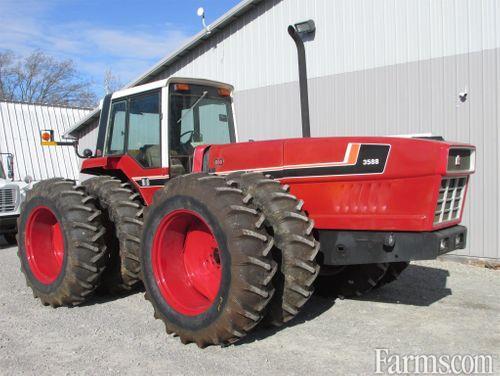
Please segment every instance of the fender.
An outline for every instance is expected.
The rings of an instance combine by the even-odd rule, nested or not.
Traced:
[[[195,148],[193,156],[193,163],[192,172],[201,172],[205,170],[204,167],[204,159],[208,152],[210,148],[210,145],[200,145]]]
[[[109,175],[117,177],[124,181],[130,181],[139,193],[147,205],[151,204],[154,193],[159,189],[165,185],[169,178],[169,168],[143,168],[135,159],[130,156],[125,154],[120,156],[107,156],[87,159],[82,162],[81,173],[93,175]]]

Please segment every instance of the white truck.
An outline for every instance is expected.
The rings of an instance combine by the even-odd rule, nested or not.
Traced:
[[[29,176],[23,181],[14,181],[14,156],[10,153],[0,153],[0,235],[3,235],[6,241],[10,244],[16,244],[17,223],[17,219],[20,213],[20,206],[25,197],[27,191],[31,188],[32,180]]]

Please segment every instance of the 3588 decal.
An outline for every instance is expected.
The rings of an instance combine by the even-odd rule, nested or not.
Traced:
[[[365,165],[379,165],[380,163],[380,162],[379,158],[374,158],[370,159],[363,159],[362,164]]]

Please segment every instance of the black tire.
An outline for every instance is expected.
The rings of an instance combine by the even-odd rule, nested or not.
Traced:
[[[338,297],[342,299],[350,297],[358,297],[372,290],[383,277],[387,271],[388,263],[379,263],[377,264],[370,264],[348,265],[340,269],[338,273],[330,275],[321,275],[317,280],[317,289],[320,295]]]
[[[18,220],[18,256],[21,262],[21,269],[26,278],[27,284],[32,290],[35,298],[39,298],[44,305],[59,306],[75,306],[85,301],[96,289],[105,266],[107,252],[104,237],[105,230],[101,220],[101,214],[95,205],[94,199],[86,194],[82,187],[77,186],[74,181],[56,178],[40,182],[31,189],[21,207],[21,214]],[[61,226],[64,248],[61,270],[54,282],[47,284],[42,283],[31,270],[28,260],[25,241],[27,221],[33,211],[40,207],[46,207],[50,209]]]
[[[204,174],[189,174],[172,179],[164,188],[156,193],[153,203],[146,210],[145,220],[143,229],[141,258],[143,277],[146,290],[146,299],[152,303],[155,313],[155,318],[160,319],[165,323],[167,334],[176,333],[184,344],[194,342],[201,348],[214,344],[228,344],[236,342],[243,337],[261,321],[265,309],[273,295],[272,279],[277,269],[270,252],[273,245],[272,238],[268,236],[262,225],[263,220],[254,207],[244,200],[243,192],[237,188],[231,187],[223,177]],[[152,252],[153,242],[160,223],[169,213],[181,209],[188,209],[201,217],[209,226],[220,248],[221,281],[217,296],[206,310],[194,316],[190,316],[180,313],[171,306],[162,295],[154,275],[152,263]]]
[[[273,254],[280,267],[275,280],[276,292],[270,304],[265,318],[265,322],[276,326],[280,326],[295,317],[313,293],[313,284],[319,272],[319,267],[316,261],[316,256],[319,250],[319,244],[312,235],[314,223],[301,208],[303,203],[288,192],[288,187],[281,185],[279,181],[269,178],[258,172],[232,173],[228,177],[230,182],[244,191],[246,201],[250,201],[264,214],[265,220],[264,224],[273,236],[275,247]]]
[[[8,233],[10,234],[4,234],[4,237],[6,241],[9,245],[13,245],[17,244],[16,234],[12,233]]]
[[[385,285],[397,280],[401,273],[408,267],[410,263],[408,262],[395,262],[389,264],[387,271],[383,277],[380,280],[375,287],[376,288],[380,288]]]
[[[97,198],[99,208],[103,213],[103,219],[106,229],[106,241],[108,245],[110,257],[99,288],[100,292],[105,292],[113,294],[118,294],[130,291],[141,284],[140,271],[140,237],[142,232],[144,207],[139,194],[132,190],[129,183],[124,183],[118,179],[110,176],[99,176],[85,181],[82,184],[89,195]]]

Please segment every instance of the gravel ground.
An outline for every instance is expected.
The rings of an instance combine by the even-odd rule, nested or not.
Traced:
[[[490,354],[495,357],[494,364],[496,374],[500,374],[500,272],[451,262],[435,261],[413,263],[398,281],[360,299],[342,300],[314,297],[297,319],[288,326],[278,331],[260,330],[237,345],[224,348],[212,346],[202,351],[194,345],[183,346],[176,338],[166,335],[162,323],[153,319],[152,309],[141,292],[114,300],[96,299],[83,306],[70,309],[45,307],[33,298],[20,271],[15,247],[8,247],[0,244],[1,265],[0,292],[0,374],[66,375],[71,374],[199,374],[210,375],[241,374],[245,375],[264,374],[325,374],[358,375],[375,374],[375,348],[387,348],[391,353],[406,354]]]

